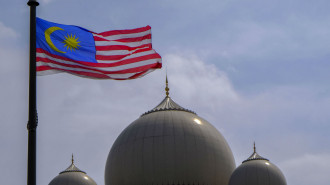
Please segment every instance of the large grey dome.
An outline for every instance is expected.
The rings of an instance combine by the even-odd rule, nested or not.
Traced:
[[[257,153],[255,149],[253,153],[247,160],[243,161],[241,165],[234,171],[230,179],[229,185],[286,185],[286,181],[284,176],[278,167],[271,163],[269,160],[262,157],[258,154]]]
[[[49,185],[97,185],[95,181],[91,178],[83,171],[82,171],[75,166],[72,158],[72,163],[67,169],[63,171],[50,182]]]
[[[164,100],[156,107],[143,115],[132,123],[118,136],[111,149],[106,163],[105,172],[105,185],[198,185],[227,185],[230,177],[235,168],[235,163],[231,150],[223,136],[208,122],[191,111],[181,107],[167,95]]]

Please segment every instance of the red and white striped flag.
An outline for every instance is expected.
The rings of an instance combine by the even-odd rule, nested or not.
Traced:
[[[161,57],[152,47],[151,38],[151,26],[127,30],[120,30],[108,31],[101,33],[95,33],[80,27],[68,25],[64,25],[50,22],[37,18],[37,74],[40,75],[52,74],[60,72],[65,72],[84,77],[103,79],[111,79],[122,80],[138,78],[162,66]]]

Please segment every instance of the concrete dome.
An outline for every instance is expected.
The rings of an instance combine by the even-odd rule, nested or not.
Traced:
[[[227,185],[230,177],[235,168],[235,164],[232,152],[223,136],[208,122],[191,111],[181,107],[170,98],[167,91],[167,97],[156,107],[143,115],[132,123],[118,136],[111,149],[107,159],[105,170],[105,185],[198,185]]]
[[[254,153],[246,160],[242,162],[242,163],[233,173],[230,179],[229,185],[286,185],[286,181],[284,176],[278,167],[271,163],[269,160],[262,157],[256,153],[255,149],[254,148]]]
[[[72,163],[67,169],[63,171],[50,182],[49,185],[97,185],[95,181],[91,178],[84,172],[77,168],[74,164],[72,158]]]

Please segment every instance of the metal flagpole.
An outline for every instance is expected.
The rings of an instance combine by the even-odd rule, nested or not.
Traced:
[[[37,118],[36,95],[36,7],[40,4],[35,0],[29,0],[27,4],[30,6],[30,54],[29,85],[29,113],[27,126],[28,132],[28,157],[27,178],[27,185],[36,185],[36,131],[38,122]]]

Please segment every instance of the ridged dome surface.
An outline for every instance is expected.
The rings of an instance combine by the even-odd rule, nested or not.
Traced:
[[[128,126],[118,137],[114,143],[109,153],[105,169],[105,185],[174,185],[228,185],[230,176],[235,168],[235,164],[232,152],[223,136],[209,122],[198,116],[193,112],[183,108],[177,104],[167,96],[158,106],[143,115]]]
[[[237,168],[233,173],[230,179],[229,185],[286,185],[286,181],[284,176],[281,171],[276,165],[272,164],[269,160],[264,158],[259,155],[254,151],[254,153]]]
[[[63,171],[50,182],[49,185],[97,185],[95,181],[91,178],[84,172],[79,169],[72,163],[67,169]]]

